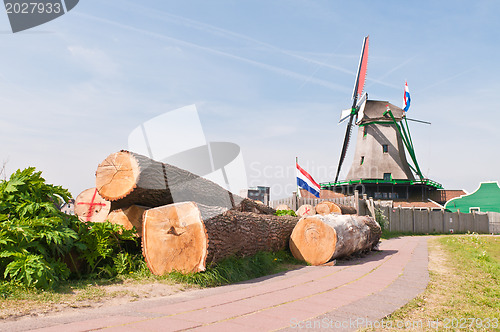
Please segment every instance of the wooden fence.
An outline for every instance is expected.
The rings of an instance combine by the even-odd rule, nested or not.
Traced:
[[[407,232],[415,234],[440,233],[460,233],[473,232],[485,234],[489,233],[500,234],[500,213],[491,212],[483,213],[473,213],[447,212],[442,209],[436,208],[417,208],[393,207],[386,202],[374,201],[365,197],[360,199],[356,192],[356,195],[339,198],[325,199],[299,198],[295,196],[270,202],[270,206],[274,208],[281,204],[287,205],[295,211],[303,204],[310,204],[314,206],[321,202],[326,200],[334,202],[335,204],[355,207],[359,215],[374,215],[374,209],[380,209],[389,222],[388,227],[390,231],[403,232]]]
[[[296,211],[301,205],[308,204],[314,206],[318,204],[323,201],[330,201],[336,204],[341,205],[354,207],[359,212],[360,201],[358,195],[354,194],[356,195],[337,198],[325,199],[310,198],[306,198],[294,196],[287,198],[271,201],[270,204],[271,207],[275,208],[279,205],[284,204],[291,208],[292,210]]]
[[[408,232],[416,234],[439,233],[460,233],[473,232],[486,234],[489,233],[500,233],[500,213],[489,212],[487,213],[472,213],[448,212],[441,209],[417,208],[395,208],[387,206],[377,206],[387,218],[389,222],[388,227],[390,231],[404,232]]]

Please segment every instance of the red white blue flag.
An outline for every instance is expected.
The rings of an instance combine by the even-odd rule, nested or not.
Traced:
[[[407,83],[408,82],[405,82],[404,95],[404,111],[407,112],[410,106],[411,100],[409,90]]]
[[[319,198],[320,196],[320,186],[312,177],[312,176],[303,169],[296,162],[297,174],[297,185],[302,188],[306,190],[315,196]]]

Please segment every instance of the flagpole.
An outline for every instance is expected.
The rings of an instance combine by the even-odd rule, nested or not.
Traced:
[[[299,197],[300,199],[301,195],[298,183],[297,184],[297,180],[296,179],[297,187],[297,197]],[[296,175],[298,175],[297,171],[298,172],[297,166],[298,164],[298,157],[296,157]]]

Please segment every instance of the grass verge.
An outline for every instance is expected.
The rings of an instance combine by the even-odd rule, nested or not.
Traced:
[[[469,234],[465,235],[444,236],[434,237],[429,240],[429,258],[430,282],[425,292],[385,319],[386,326],[396,326],[397,322],[404,322],[420,330],[468,330],[485,331],[500,330],[500,237]]]
[[[198,273],[183,274],[176,272],[170,273],[169,277],[173,280],[185,283],[198,285],[204,287],[210,287],[239,282],[272,274],[287,270],[292,266],[300,265],[304,265],[304,262],[298,261],[288,251],[281,251],[277,252],[261,252],[252,257],[237,258],[233,257],[225,259],[215,266],[209,267],[206,271]]]

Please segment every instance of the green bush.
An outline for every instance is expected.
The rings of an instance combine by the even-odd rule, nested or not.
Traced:
[[[135,268],[136,254],[141,251],[132,230],[128,231],[119,226],[108,223],[81,223],[77,217],[64,214],[58,208],[63,201],[67,202],[71,195],[66,189],[45,183],[40,173],[31,167],[24,170],[17,170],[8,180],[0,180],[0,277],[9,282],[20,285],[45,289],[55,287],[62,281],[72,277],[80,277],[84,274],[89,275],[104,275],[111,277],[120,273],[125,273]]]
[[[378,208],[376,208],[375,211],[375,218],[378,224],[380,225],[382,232],[387,231],[389,226],[389,222],[388,218],[384,215],[382,210]]]
[[[295,212],[292,210],[277,210],[275,214],[277,216],[284,216],[288,215],[293,216],[297,216]]]

